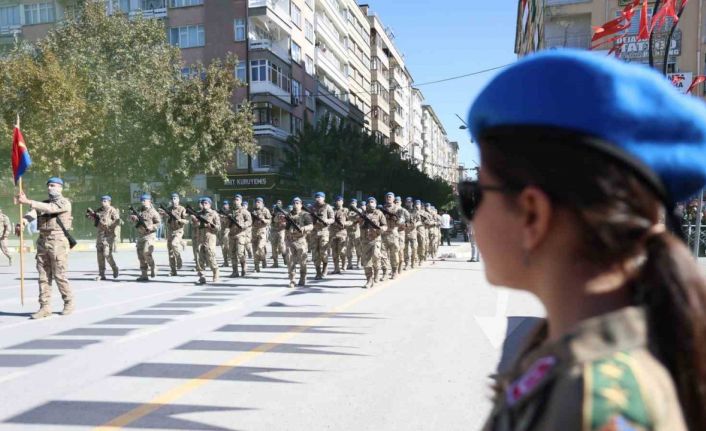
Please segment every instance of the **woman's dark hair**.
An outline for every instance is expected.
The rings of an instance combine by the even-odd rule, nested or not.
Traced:
[[[483,166],[508,188],[519,190],[530,184],[542,189],[555,204],[571,211],[579,224],[582,245],[577,257],[609,268],[644,259],[629,279],[629,287],[634,294],[635,304],[644,305],[647,311],[650,350],[668,369],[674,381],[687,424],[691,430],[706,430],[706,279],[683,241],[668,232],[658,233],[654,229],[665,208],[654,188],[640,170],[591,146],[565,140],[552,135],[544,136],[540,133],[518,133],[483,137],[480,144]]]

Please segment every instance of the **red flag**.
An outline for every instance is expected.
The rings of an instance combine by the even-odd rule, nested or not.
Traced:
[[[666,18],[671,17],[675,23],[678,22],[679,18],[676,11],[676,0],[665,0],[665,2],[662,6],[652,18],[651,27],[650,31],[652,31],[656,28],[662,28],[666,22]],[[685,2],[682,0],[682,5],[685,6]]]
[[[646,40],[650,38],[650,31],[648,19],[648,0],[643,0],[643,3],[641,11],[639,32],[637,40]]]
[[[11,155],[11,161],[14,180],[17,185],[19,179],[31,164],[31,159],[23,137],[20,130],[19,126],[15,126],[13,133],[13,141]]]
[[[686,94],[690,94],[700,83],[706,82],[706,76],[700,75],[702,76],[696,76],[689,87],[686,92]]]
[[[631,22],[640,0],[633,0],[634,2],[627,4],[621,12],[619,17],[607,22],[601,26],[594,28],[594,34],[591,41],[594,42],[608,36],[624,32],[630,27]],[[608,41],[605,41],[591,47],[592,50],[607,43],[614,41],[623,36],[622,34],[616,37],[615,37]]]

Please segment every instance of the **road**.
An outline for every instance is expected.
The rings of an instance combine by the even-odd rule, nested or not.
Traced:
[[[18,267],[0,267],[0,430],[105,430],[128,429],[174,430],[479,430],[489,409],[489,374],[493,373],[503,353],[510,354],[517,342],[509,342],[503,351],[503,338],[520,336],[543,311],[538,302],[526,294],[489,287],[484,280],[481,264],[468,263],[468,244],[454,243],[440,251],[447,258],[407,272],[370,290],[361,289],[364,279],[360,269],[337,275],[296,290],[286,288],[286,270],[269,268],[243,279],[222,279],[220,283],[195,286],[196,274],[189,269],[177,277],[168,277],[167,256],[162,250],[155,253],[159,271],[155,282],[137,284],[137,259],[133,250],[116,253],[118,265],[123,269],[117,281],[96,281],[95,253],[73,251],[70,257],[70,279],[75,292],[77,309],[72,316],[54,316],[36,322],[27,318],[36,308],[37,287],[33,256],[28,258],[25,307],[19,305]],[[54,311],[61,311],[61,299],[55,289],[53,297]],[[191,262],[190,249],[184,261]]]

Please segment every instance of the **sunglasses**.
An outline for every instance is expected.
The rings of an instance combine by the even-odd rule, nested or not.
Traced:
[[[505,186],[485,185],[480,184],[477,180],[472,181],[464,181],[458,184],[459,207],[464,218],[469,221],[472,221],[478,208],[480,207],[485,192],[516,193],[517,190]]]

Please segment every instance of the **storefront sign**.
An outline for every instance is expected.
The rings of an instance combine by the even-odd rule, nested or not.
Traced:
[[[638,40],[638,34],[630,34],[616,40],[616,45],[622,45],[620,58],[627,60],[641,60],[649,58],[649,40]],[[657,57],[661,57],[661,53],[663,53],[666,45],[667,33],[654,33],[653,50]],[[669,51],[669,56],[679,56],[681,52],[682,33],[681,30],[676,30],[671,41]]]
[[[209,190],[220,192],[234,192],[252,190],[268,190],[274,188],[279,180],[279,174],[243,174],[241,175],[230,175],[225,179],[219,176],[209,176],[207,179],[207,186]]]
[[[682,93],[686,93],[687,90],[692,82],[692,77],[693,75],[690,71],[685,73],[671,73],[667,74],[667,77],[674,86]]]

